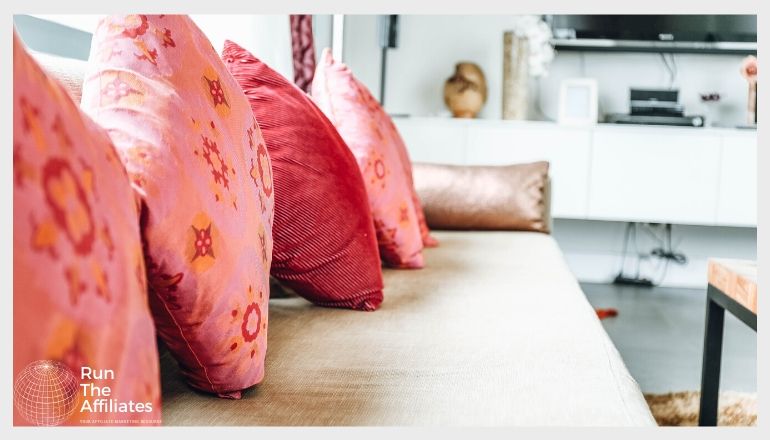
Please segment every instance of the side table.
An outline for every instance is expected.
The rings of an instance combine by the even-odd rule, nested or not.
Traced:
[[[718,259],[709,259],[706,319],[701,385],[701,393],[699,419],[699,426],[716,426],[717,418],[724,317],[725,309],[755,331],[757,323],[757,270],[755,261]]]

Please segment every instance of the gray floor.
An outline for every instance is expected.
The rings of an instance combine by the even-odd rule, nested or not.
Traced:
[[[613,307],[619,310],[619,316],[602,320],[605,328],[617,347],[633,377],[637,380],[643,392],[658,393],[699,389],[703,338],[705,322],[705,289],[646,288],[582,283],[583,290],[594,307]],[[726,311],[721,380],[721,390],[756,392],[756,333]]]

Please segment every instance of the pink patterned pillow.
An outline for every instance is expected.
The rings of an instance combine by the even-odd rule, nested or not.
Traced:
[[[134,16],[109,17],[101,21],[93,37],[89,72],[84,83],[82,105],[112,135],[142,202],[141,224],[149,276],[151,305],[159,334],[179,362],[182,371],[191,386],[224,397],[239,398],[242,390],[260,382],[264,374],[270,270],[272,247],[273,196],[271,164],[261,134],[246,97],[200,29],[187,16]]]
[[[380,116],[381,109],[369,92],[353,75],[345,65],[334,60],[329,50],[325,49],[318,65],[312,85],[312,97],[335,126],[356,158],[364,179],[377,234],[381,257],[388,266],[403,268],[419,268],[423,266],[421,233],[414,201],[412,185],[400,152],[391,137],[394,132],[388,125],[389,120]]]
[[[14,31],[13,44],[13,253],[13,356],[16,402],[14,424],[98,424],[116,420],[143,420],[143,424],[159,424],[161,411],[159,363],[154,329],[147,301],[145,270],[134,195],[124,168],[107,134],[80,111],[61,84],[49,77],[27,52]],[[41,407],[30,407],[25,397],[42,389],[23,372],[35,371],[35,361],[54,361],[43,365],[63,365],[71,371],[67,397]],[[131,401],[142,404],[142,411],[119,413],[82,410],[85,401],[95,403],[92,395],[83,396],[80,383],[111,388],[111,398],[123,403]],[[112,370],[114,379],[108,377],[82,376],[83,366],[94,371]]]
[[[424,211],[414,185],[412,163],[409,157],[407,149],[391,118],[387,114],[381,106],[377,104],[373,111],[379,118],[384,120],[386,129],[388,133],[386,137],[392,141],[392,143],[399,153],[400,160],[405,168],[414,205],[423,244],[426,247],[437,247],[439,243],[437,239],[430,235],[430,231],[425,218]]]

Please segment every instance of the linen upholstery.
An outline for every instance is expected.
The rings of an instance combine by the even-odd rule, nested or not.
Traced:
[[[45,69],[49,75],[57,79],[64,87],[70,95],[76,104],[80,103],[82,92],[82,83],[86,68],[87,63],[83,61],[40,52],[29,51],[31,56],[37,61],[39,65]]]
[[[458,232],[434,231],[442,246],[425,250],[426,266],[422,271],[384,270],[385,300],[377,312],[369,314],[314,307],[297,297],[270,301],[271,325],[265,380],[258,386],[246,391],[241,401],[224,401],[191,392],[179,379],[172,357],[161,355],[165,425],[484,425],[577,426],[656,425],[643,397],[585,297],[551,235],[528,232]]]

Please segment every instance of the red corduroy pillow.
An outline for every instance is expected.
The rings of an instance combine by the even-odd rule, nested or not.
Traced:
[[[249,99],[254,115],[260,126],[272,161],[275,198],[274,244],[271,274],[302,296],[318,305],[366,310],[375,310],[382,301],[382,276],[375,232],[364,182],[354,157],[331,123],[304,92],[237,44],[227,41],[222,56],[227,66]]]

